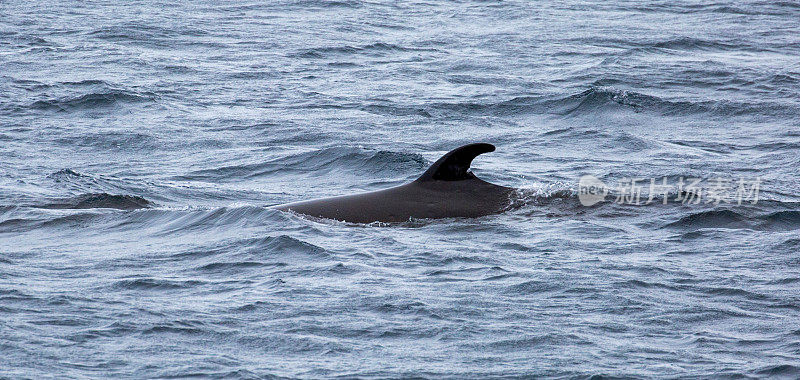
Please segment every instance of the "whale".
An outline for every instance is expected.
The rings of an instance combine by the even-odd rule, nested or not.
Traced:
[[[382,222],[387,223],[404,222],[411,219],[464,218],[480,217],[505,212],[511,205],[512,195],[516,189],[490,183],[476,177],[470,169],[473,159],[481,154],[495,151],[495,146],[488,143],[474,143],[459,147],[447,153],[435,162],[416,180],[398,186],[371,192],[302,201],[274,206],[272,208],[318,218],[322,218],[354,223],[363,223]]]

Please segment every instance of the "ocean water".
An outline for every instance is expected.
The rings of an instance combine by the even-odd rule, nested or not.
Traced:
[[[219,2],[111,1],[10,1],[0,2],[0,378],[332,378],[518,378],[800,378],[800,5],[795,1],[322,1]],[[280,203],[384,188],[413,180],[444,152],[472,141],[493,143],[498,151],[476,158],[473,171],[482,179],[519,189],[524,196],[506,213],[474,219],[411,220],[405,223],[359,225],[306,218],[268,208]],[[749,191],[744,202],[681,202],[687,191],[673,190],[645,205],[607,199],[591,207],[581,205],[578,179],[589,174],[612,187],[633,177],[678,183],[682,178],[725,179],[759,184],[757,201]]]

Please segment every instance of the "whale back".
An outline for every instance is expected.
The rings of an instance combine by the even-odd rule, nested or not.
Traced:
[[[391,188],[365,193],[305,201],[276,206],[280,210],[291,210],[301,214],[358,223],[383,222],[400,222],[415,218],[476,217],[502,212],[507,209],[510,203],[510,195],[515,189],[496,185],[482,180],[469,171],[472,160],[478,155],[496,150],[493,145],[485,143],[467,145],[454,149],[443,156],[415,181]]]

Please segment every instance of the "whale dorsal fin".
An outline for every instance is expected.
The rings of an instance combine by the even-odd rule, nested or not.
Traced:
[[[469,170],[472,160],[477,156],[483,153],[491,152],[495,150],[495,146],[487,143],[475,143],[462,146],[451,151],[443,156],[438,160],[421,176],[416,181],[420,182],[437,180],[450,181],[456,181],[470,179],[475,177]]]

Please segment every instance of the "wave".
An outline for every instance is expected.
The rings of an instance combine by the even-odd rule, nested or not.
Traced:
[[[70,147],[92,147],[100,149],[136,151],[147,150],[153,150],[161,147],[158,143],[158,139],[150,134],[124,131],[108,131],[106,132],[90,132],[71,135],[55,138],[53,142],[60,145]],[[192,143],[198,144],[197,141]]]
[[[53,218],[34,218],[28,217],[14,218],[10,218],[0,222],[0,232],[5,232],[20,233],[34,230],[46,227],[72,227],[76,228],[80,226],[85,226],[100,216],[95,213],[82,212]]]
[[[677,101],[667,100],[654,96],[632,91],[621,90],[607,87],[592,87],[582,93],[565,98],[550,102],[556,113],[563,115],[584,115],[607,111],[618,111],[620,106],[636,112],[652,112],[668,116],[707,114],[718,116],[725,116],[768,115],[783,116],[797,114],[799,110],[793,106],[771,102],[740,102],[725,100],[709,100],[696,102],[690,101]]]
[[[693,229],[706,228],[753,228],[747,217],[741,214],[731,210],[711,210],[694,213],[684,217],[677,221],[669,223],[664,227],[673,227]]]
[[[189,288],[193,288],[205,284],[205,282],[196,280],[180,280],[160,279],[148,277],[141,277],[143,278],[125,279],[116,281],[111,287],[117,290],[173,290]]]
[[[62,81],[57,83],[64,86],[72,86],[76,87],[89,86],[103,86],[108,87],[112,85],[110,83],[102,80],[94,79],[85,79],[87,80],[67,81]]]
[[[368,104],[360,107],[362,111],[380,115],[401,116],[422,116],[428,118],[433,116],[423,107],[408,107],[388,105],[378,104]]]
[[[676,221],[667,224],[663,227],[694,230],[709,228],[746,229],[773,231],[787,231],[800,229],[800,211],[796,210],[786,210],[776,211],[758,215],[748,215],[743,211],[736,211],[729,209],[724,209],[720,210],[711,210],[695,212],[683,217]]]
[[[723,14],[757,16],[762,15],[777,16],[796,15],[799,7],[798,4],[790,1],[762,1],[748,4],[726,4],[717,2],[699,3],[673,3],[651,4],[633,7],[632,9],[645,12],[671,13],[682,14]]]
[[[320,105],[303,105],[303,108],[319,108],[356,109],[380,115],[397,116],[420,116],[428,118],[455,114],[459,115],[494,116],[512,116],[532,114],[548,114],[569,117],[591,116],[603,113],[615,113],[627,110],[636,113],[646,112],[668,116],[687,116],[708,115],[720,117],[771,116],[794,117],[800,114],[800,107],[784,102],[755,100],[747,101],[721,100],[703,100],[699,101],[681,100],[670,100],[639,92],[619,89],[612,87],[591,85],[588,89],[580,93],[559,97],[530,95],[514,97],[510,99],[497,102],[468,101],[464,102],[435,102],[424,104],[383,104],[379,103]],[[792,80],[785,78],[779,78],[776,80]]]
[[[678,38],[655,42],[647,45],[650,47],[679,50],[723,50],[740,49],[743,47],[737,44],[703,39],[692,37],[680,37]]]
[[[33,80],[19,79],[2,75],[1,79],[11,82],[13,91],[7,102],[0,103],[0,108],[12,112],[41,111],[65,111],[88,110],[102,108],[107,108],[117,105],[131,104],[154,101],[159,96],[154,92],[117,85],[106,81],[94,79],[88,79],[69,81],[47,82]]]
[[[324,175],[331,171],[345,171],[367,176],[378,176],[384,174],[390,174],[395,175],[399,172],[410,171],[417,172],[427,167],[428,163],[426,159],[419,154],[388,151],[383,150],[373,151],[350,147],[336,147],[295,154],[265,162],[250,164],[234,165],[217,168],[194,171],[179,177],[183,179],[198,180],[226,180],[250,178],[273,174],[279,172],[284,174],[294,172],[306,173],[313,172],[317,175]]]
[[[95,194],[119,194],[123,195],[128,194],[150,197],[152,188],[150,184],[139,180],[133,180],[112,176],[82,173],[69,168],[65,168],[49,174],[45,178],[50,182],[49,186],[64,191],[75,199],[84,196]]]
[[[331,256],[331,253],[324,248],[289,235],[278,235],[276,236],[270,236],[246,239],[239,241],[234,244],[238,247],[246,247],[242,253],[246,253],[246,257],[276,257],[283,258],[301,255],[322,258]]]
[[[359,0],[281,0],[261,3],[229,4],[222,4],[215,6],[215,9],[229,17],[238,19],[243,17],[246,13],[260,10],[268,12],[273,12],[277,11],[284,12],[291,9],[297,10],[320,9],[326,9],[351,8],[356,9],[364,6],[363,1]]]
[[[339,8],[360,8],[364,5],[362,1],[358,0],[286,0],[282,1],[274,2],[274,6],[280,7],[283,10],[288,7],[294,7],[303,9],[312,8],[320,8],[324,9]]]
[[[394,44],[378,42],[359,46],[345,45],[336,46],[320,47],[305,49],[290,54],[290,57],[301,58],[311,58],[315,59],[333,57],[331,56],[352,55],[383,56],[390,53],[403,52],[436,51],[436,49],[429,48],[407,47]]]
[[[652,49],[664,49],[669,50],[692,51],[702,50],[709,51],[716,50],[720,51],[739,50],[760,50],[760,48],[744,45],[742,41],[726,40],[712,40],[695,37],[683,36],[664,39],[654,39],[646,38],[638,39],[595,36],[582,36],[580,37],[570,38],[569,41],[585,45],[609,47],[623,49],[631,49],[634,51],[648,51]]]
[[[155,99],[155,95],[151,93],[140,93],[124,90],[110,90],[96,92],[75,96],[67,96],[62,98],[39,100],[32,103],[29,107],[32,109],[43,110],[72,111],[82,109],[91,109],[111,106],[120,103],[131,103],[151,101]]]
[[[508,286],[504,290],[504,292],[510,294],[523,294],[546,293],[552,292],[563,288],[563,286],[555,282],[539,280],[531,280]]]
[[[137,22],[127,22],[116,25],[100,27],[87,33],[87,36],[103,40],[115,42],[128,42],[155,46],[174,47],[175,44],[180,42],[183,37],[201,37],[210,34],[206,31],[186,24],[169,24],[176,26],[172,28],[160,25],[149,25]]]
[[[85,194],[37,206],[38,208],[53,209],[84,209],[105,208],[125,210],[132,210],[153,207],[153,203],[142,197],[133,195],[116,195],[105,193],[93,193],[91,194]]]
[[[777,230],[791,230],[800,229],[800,211],[792,210],[784,210],[770,213],[759,217],[760,222],[758,226],[760,229]]]
[[[756,371],[757,374],[767,376],[767,378],[800,378],[800,367],[798,366],[787,364],[780,364],[778,365],[772,365],[763,367]]]

